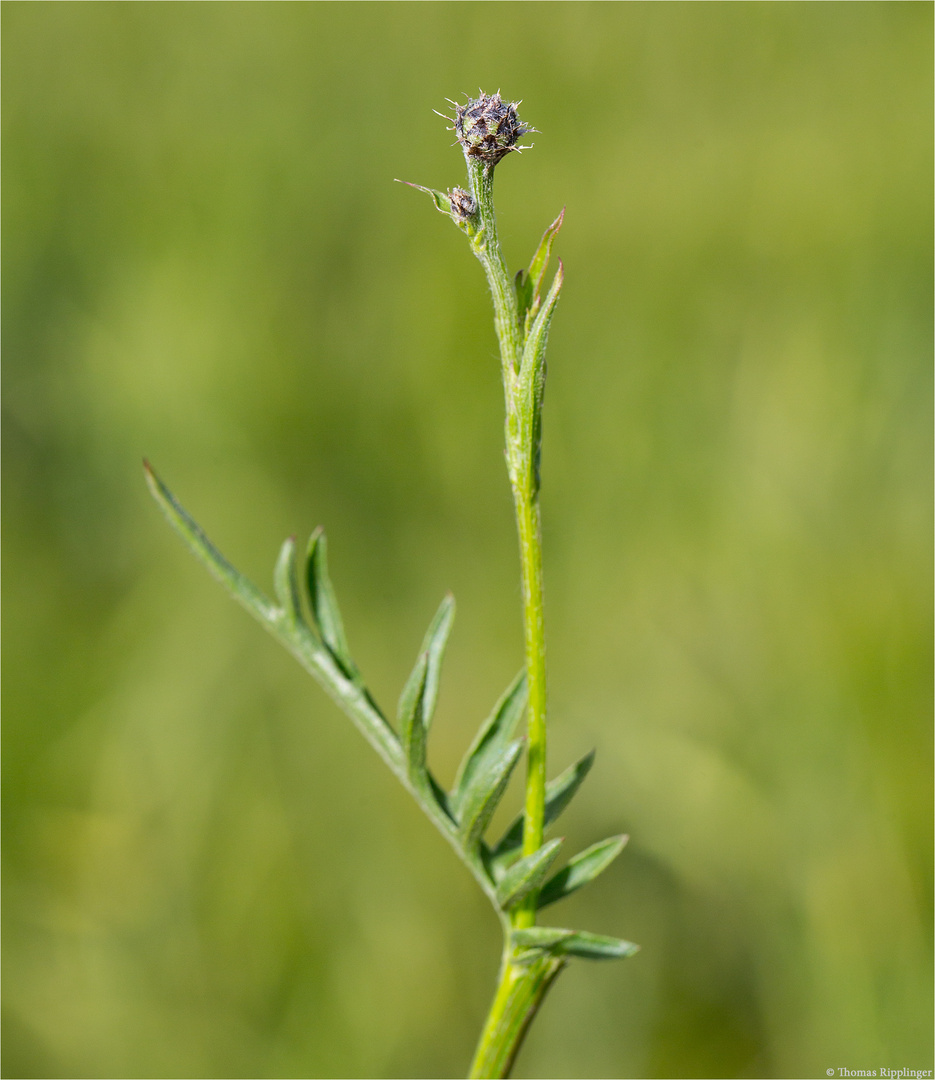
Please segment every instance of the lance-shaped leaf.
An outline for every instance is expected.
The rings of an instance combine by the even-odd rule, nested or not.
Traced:
[[[540,465],[542,430],[542,412],[546,373],[546,350],[548,331],[555,305],[561,289],[563,278],[563,267],[560,259],[558,268],[544,305],[528,327],[519,371],[518,384],[520,394],[531,412],[531,427],[530,438],[532,453],[532,468],[529,473],[529,497],[536,497],[540,487]]]
[[[538,898],[537,906],[541,908],[562,899],[588,883],[599,875],[619,854],[627,842],[629,836],[619,835],[595,844],[573,857],[566,866],[552,877],[543,887]]]
[[[564,275],[562,262],[560,258],[552,284],[544,302],[534,318],[531,309],[528,317],[533,321],[528,326],[520,369],[521,374],[529,378],[534,378],[534,372],[543,366],[548,330],[561,289]]]
[[[415,781],[424,781],[428,730],[437,700],[441,663],[454,615],[454,599],[449,593],[443,600],[424,638],[418,660],[403,689],[398,707],[399,735],[406,755],[409,777]]]
[[[267,627],[271,628],[276,624],[279,613],[269,599],[248,579],[229,562],[210,540],[198,524],[182,506],[145,459],[143,463],[147,483],[151,493],[170,523],[193,553],[207,568],[214,578],[226,587],[234,598]]]
[[[426,728],[423,715],[428,664],[428,653],[423,650],[402,692],[398,706],[399,735],[407,761],[408,775],[413,782],[421,783],[425,776],[426,746]]]
[[[476,772],[464,792],[459,808],[459,831],[465,848],[471,850],[479,844],[494,812],[508,784],[513,770],[522,752],[524,739],[517,739],[503,747],[498,754],[485,761],[484,766]]]
[[[613,959],[629,957],[639,951],[639,945],[625,940],[605,935],[596,934],[585,931],[578,931],[570,938],[565,940],[560,947],[561,952],[567,954],[589,959]]]
[[[521,313],[528,307],[530,318],[535,317],[539,307],[541,283],[547,268],[553,242],[563,222],[564,212],[564,207],[559,215],[545,231],[531,262],[526,279],[526,288],[525,293],[528,297],[528,302],[525,306],[520,308]]]
[[[274,572],[274,586],[275,592],[289,625],[294,626],[302,621],[301,600],[298,585],[296,566],[296,552],[295,537],[290,537],[283,543]]]
[[[516,726],[523,714],[528,700],[528,690],[525,672],[521,670],[499,700],[490,715],[482,725],[460,764],[452,789],[451,802],[452,808],[457,812],[463,800],[465,791],[472,785],[475,776],[485,771],[490,762],[499,756],[511,738]]]
[[[501,908],[505,910],[513,906],[540,887],[556,858],[563,839],[558,837],[548,842],[537,851],[514,864],[501,880],[497,888],[496,899]]]
[[[570,955],[591,959],[605,959],[624,958],[632,955],[640,949],[638,945],[618,938],[581,931],[537,926],[532,928],[514,930],[511,936],[514,945],[521,948],[545,952],[555,955]]]
[[[553,951],[563,942],[575,934],[575,930],[538,926],[514,930],[511,934],[511,939],[514,945],[523,948],[529,948]]]
[[[580,760],[547,784],[545,793],[544,826],[548,826],[558,818],[578,789],[593,764],[595,752],[592,750]],[[510,859],[522,844],[524,825],[524,815],[520,814],[497,844],[492,853],[492,862],[501,865]]]
[[[422,715],[424,726],[427,731],[431,722],[437,702],[440,678],[440,671],[446,645],[453,621],[455,610],[454,597],[449,593],[444,598],[426,633],[421,649],[427,658],[425,686],[422,702]]]
[[[308,593],[311,610],[321,638],[335,659],[348,676],[353,678],[358,676],[357,668],[351,658],[341,616],[328,570],[327,553],[327,541],[323,530],[320,526],[312,534],[309,541],[306,558],[306,573]]]
[[[448,216],[451,214],[451,200],[449,195],[445,192],[430,188],[411,182],[397,179],[396,181],[428,194],[432,199],[437,209]]]

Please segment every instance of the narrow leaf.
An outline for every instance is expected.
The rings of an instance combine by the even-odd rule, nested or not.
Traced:
[[[426,732],[431,722],[437,702],[440,677],[440,671],[446,645],[453,621],[455,610],[454,597],[449,593],[444,598],[424,638],[421,650],[427,657],[427,663],[424,692],[422,702],[422,715]]]
[[[558,850],[563,842],[563,838],[557,838],[548,842],[536,852],[518,861],[504,876],[498,885],[496,897],[498,904],[505,910],[513,906],[540,886],[558,854]]]
[[[559,215],[545,231],[530,264],[528,275],[529,282],[530,306],[535,307],[538,300],[541,283],[548,265],[553,242],[563,222],[564,212],[564,207]]]
[[[145,459],[143,463],[147,483],[151,493],[167,519],[191,551],[207,568],[212,575],[252,614],[271,629],[277,623],[278,610],[264,594],[226,559],[208,538],[201,528],[181,505]]]
[[[351,658],[341,616],[328,570],[326,535],[320,526],[312,534],[309,540],[306,558],[306,575],[309,600],[314,620],[324,643],[348,676],[353,678],[358,674],[356,666]]]
[[[588,959],[612,959],[629,957],[639,951],[639,945],[617,938],[578,930],[573,936],[562,943],[560,950],[564,953]]]
[[[619,835],[595,844],[573,857],[566,866],[551,878],[543,887],[538,899],[537,907],[542,908],[567,896],[587,884],[607,868],[622,850],[629,837],[625,835]]]
[[[560,261],[551,287],[544,304],[537,315],[538,301],[534,302],[525,319],[525,339],[518,377],[518,382],[522,398],[531,410],[532,429],[529,435],[532,449],[533,466],[529,476],[529,488],[527,495],[532,498],[537,497],[540,485],[540,467],[542,424],[542,412],[546,374],[546,351],[548,332],[552,316],[563,283],[563,267]]]
[[[568,929],[534,926],[527,928],[513,930],[511,936],[514,945],[525,948],[542,949],[552,951],[562,943],[575,935],[575,931]]]
[[[595,750],[591,751],[546,785],[544,820],[546,825],[555,821],[568,805],[593,765],[595,754]]]
[[[423,712],[428,663],[428,652],[422,652],[402,692],[398,706],[399,735],[407,761],[408,773],[411,780],[421,781],[425,774],[426,746],[426,730],[423,718]]]
[[[618,938],[581,931],[536,926],[531,928],[515,930],[511,933],[513,945],[523,948],[545,951],[554,955],[570,955],[591,959],[603,959],[624,958],[632,955],[640,949],[638,945]]]
[[[448,216],[451,216],[451,198],[447,193],[410,182],[396,179],[396,181],[428,194],[433,200],[437,209]]]
[[[546,785],[545,798],[544,825],[547,826],[556,820],[568,804],[580,786],[593,764],[595,752],[593,750]],[[520,814],[497,844],[492,853],[492,858],[495,863],[503,863],[513,856],[522,843],[524,824],[524,815]]]
[[[520,671],[500,698],[491,713],[479,730],[461,763],[452,788],[451,804],[456,813],[463,800],[465,791],[472,785],[474,777],[485,770],[491,761],[502,753],[504,747],[512,737],[517,724],[526,708],[528,693],[525,671]]]
[[[454,616],[454,599],[449,593],[443,600],[424,638],[417,662],[404,687],[398,705],[399,734],[407,761],[408,774],[411,780],[425,787],[429,782],[425,766],[426,761],[428,729],[437,699],[440,668],[447,639]],[[447,801],[441,806],[448,812]]]
[[[485,761],[484,768],[475,773],[463,796],[459,809],[460,832],[465,848],[470,849],[479,844],[494,812],[508,784],[512,772],[522,752],[523,740],[518,738],[502,749],[497,756]]]
[[[283,543],[274,572],[274,586],[276,595],[290,626],[294,626],[302,621],[301,602],[298,586],[296,568],[296,552],[295,537],[290,537]]]
[[[559,260],[558,267],[548,294],[540,309],[534,302],[526,318],[526,337],[520,371],[531,373],[534,368],[541,367],[543,363],[548,331],[555,305],[562,287],[564,275],[562,261]]]

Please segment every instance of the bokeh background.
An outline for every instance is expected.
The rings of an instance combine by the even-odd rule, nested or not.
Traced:
[[[4,1077],[439,1077],[463,1075],[494,984],[500,930],[469,877],[345,718],[182,549],[147,496],[139,460],[146,454],[225,553],[267,589],[280,540],[324,523],[352,647],[377,699],[391,712],[429,619],[447,588],[460,602],[429,755],[443,781],[521,660],[517,554],[501,448],[501,393],[487,288],[462,236],[401,178],[440,188],[462,182],[463,162],[434,107],[480,86],[522,101],[537,146],[498,167],[498,209],[508,262],[518,269],[563,204],[567,220],[557,245],[568,276],[551,337],[542,471],[553,774],[595,745],[598,764],[561,824],[570,851],[621,830],[633,840],[615,867],[551,918],[642,943],[628,963],[572,966],[554,988],[517,1064],[517,1077],[814,1077],[833,1069],[931,1068],[931,298],[932,6],[927,3],[749,4],[306,4],[4,3],[4,228]]]

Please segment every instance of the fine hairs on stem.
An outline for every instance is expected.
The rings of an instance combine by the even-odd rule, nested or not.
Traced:
[[[630,957],[638,946],[614,937],[537,923],[539,912],[597,878],[621,851],[628,837],[615,836],[590,846],[554,870],[562,839],[545,840],[545,831],[571,800],[592,765],[593,751],[547,783],[546,758],[546,685],[541,535],[539,502],[542,417],[548,331],[564,279],[561,261],[548,289],[543,288],[552,247],[565,211],[546,229],[527,269],[510,276],[499,243],[493,200],[494,170],[533,129],[520,120],[515,104],[481,92],[477,98],[453,106],[452,124],[467,164],[467,186],[442,191],[415,185],[463,232],[484,269],[491,292],[504,387],[506,458],[515,511],[521,564],[525,663],[478,731],[463,758],[451,790],[445,792],[427,765],[427,742],[438,693],[441,666],[454,615],[454,598],[446,595],[428,629],[397,706],[395,727],[375,702],[351,656],[328,568],[325,532],[313,532],[300,568],[294,537],[284,542],[273,574],[275,600],[269,598],[227,561],[145,461],[146,479],[156,502],[192,552],[244,607],[292,653],[354,723],[460,857],[493,906],[502,926],[504,943],[498,983],[469,1074],[473,1078],[506,1077],[545,994],[570,958],[603,959]],[[525,809],[498,840],[487,839],[487,829],[516,767],[525,756]],[[515,735],[525,717],[525,738]]]

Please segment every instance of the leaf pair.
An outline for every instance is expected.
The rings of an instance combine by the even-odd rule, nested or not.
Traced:
[[[594,760],[593,750],[546,785],[544,815],[544,828],[554,822],[567,806],[590,770]],[[491,853],[491,863],[495,876],[501,877],[509,863],[514,859],[522,844],[525,821],[525,814],[520,814],[511,825]]]
[[[524,332],[524,337],[528,335],[529,329],[539,311],[541,303],[541,286],[549,261],[553,242],[563,223],[564,207],[558,216],[544,233],[527,271],[520,270],[517,274],[515,280],[519,319]],[[551,291],[558,292],[554,283]]]
[[[538,851],[515,862],[502,876],[497,885],[496,900],[502,909],[507,910],[537,890],[536,908],[540,909],[565,898],[592,881],[608,867],[622,850],[629,838],[622,834],[597,843],[574,856],[565,867],[546,881],[546,876],[555,860],[563,840],[559,838],[547,842]]]
[[[546,349],[549,327],[563,282],[563,268],[561,260],[543,304],[541,293],[541,285],[549,260],[552,244],[563,220],[564,209],[545,232],[526,275],[519,273],[514,282],[518,307],[519,327],[523,342],[521,355],[517,358],[518,368],[514,370],[514,390],[526,433],[521,440],[523,467],[510,473],[513,484],[521,483],[533,498],[537,496],[540,486],[540,467],[542,428],[542,412],[546,375]]]
[[[320,526],[311,535],[307,549],[305,574],[309,607],[315,629],[321,641],[346,677],[359,682],[360,674],[351,657],[340,612],[328,570],[326,537]],[[283,542],[274,572],[274,589],[282,613],[291,629],[305,623],[296,565],[296,546],[294,536]]]

